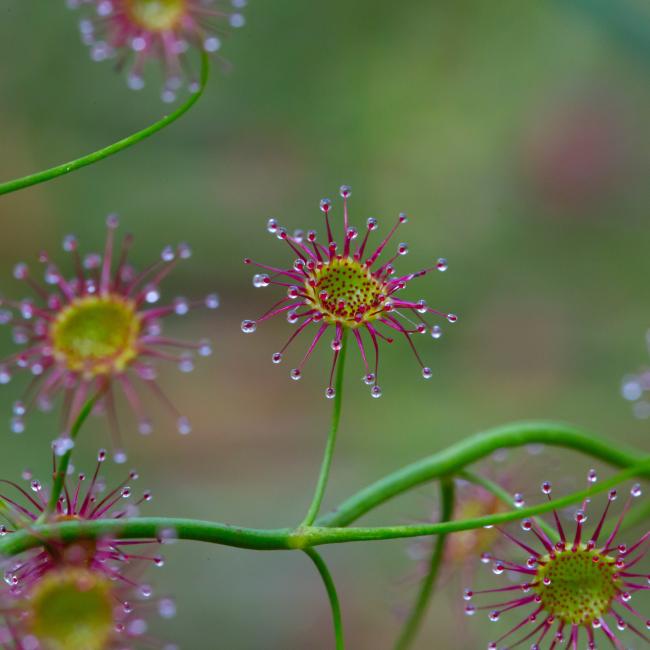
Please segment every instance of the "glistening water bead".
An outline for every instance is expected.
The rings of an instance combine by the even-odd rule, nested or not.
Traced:
[[[343,240],[335,241],[330,222],[331,200],[322,199],[319,206],[325,217],[327,241],[321,244],[315,231],[297,231],[292,235],[273,218],[268,219],[267,231],[285,242],[295,257],[289,268],[279,268],[257,263],[247,258],[244,263],[258,266],[263,272],[254,274],[253,285],[257,288],[280,286],[286,291],[286,296],[277,302],[257,320],[243,320],[241,330],[247,334],[255,332],[259,323],[278,315],[286,315],[288,323],[298,326],[285,345],[271,356],[273,363],[280,363],[289,344],[310,325],[315,326],[316,331],[302,360],[289,374],[295,381],[301,378],[304,365],[321,339],[331,331],[330,347],[334,353],[325,397],[332,398],[335,394],[333,383],[334,371],[339,358],[344,330],[350,330],[356,342],[365,368],[364,382],[371,386],[371,395],[377,399],[383,393],[378,383],[380,343],[393,343],[395,333],[404,337],[421,367],[423,377],[430,380],[434,371],[423,363],[412,340],[414,334],[429,334],[435,341],[442,336],[441,326],[430,324],[423,316],[432,313],[454,324],[458,316],[430,308],[423,299],[412,301],[400,298],[398,294],[414,279],[436,270],[443,272],[449,267],[445,258],[439,258],[433,267],[401,276],[394,267],[395,261],[408,253],[408,245],[402,241],[390,258],[380,263],[379,259],[398,228],[407,221],[406,215],[400,214],[395,225],[374,251],[366,252],[370,233],[378,229],[378,220],[372,217],[368,219],[363,237],[348,221],[348,200],[351,194],[350,186],[342,186],[340,192],[343,202]],[[374,365],[369,362],[369,352],[374,352]]]
[[[650,367],[646,366],[634,374],[629,374],[623,377],[621,388],[621,393],[623,398],[633,403],[633,408],[635,416],[641,419],[645,419],[650,418]],[[649,353],[650,351],[650,328],[646,333],[646,345]]]

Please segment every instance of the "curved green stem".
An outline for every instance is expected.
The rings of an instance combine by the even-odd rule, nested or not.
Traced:
[[[44,516],[55,511],[57,502],[62,492],[69,465],[74,448],[73,446],[64,453],[59,463],[53,476],[53,486]],[[103,390],[99,390],[96,394],[89,399],[87,401],[79,413],[70,431],[70,438],[74,444],[82,426],[92,411],[96,403],[103,393]]]
[[[433,593],[439,570],[444,554],[446,535],[441,533],[437,538],[432,553],[427,574],[422,582],[414,605],[403,627],[395,646],[396,650],[406,650],[414,640],[420,628],[428,607],[429,602]],[[454,484],[452,480],[446,479],[441,482],[440,488],[441,510],[440,522],[444,522],[452,519],[454,503]]]
[[[398,495],[435,478],[452,475],[471,464],[502,448],[522,446],[530,444],[543,444],[573,449],[618,467],[630,467],[647,455],[642,451],[627,449],[618,443],[614,444],[603,440],[592,434],[583,432],[568,425],[548,422],[521,422],[498,427],[471,436],[444,450],[409,465],[368,486],[349,498],[333,511],[319,518],[316,523],[322,526],[346,526],[368,512]]]
[[[531,517],[578,503],[632,478],[650,476],[650,458],[623,471],[584,490],[537,505],[470,519],[415,525],[372,527],[325,527],[319,526],[273,529],[268,530],[247,528],[214,522],[180,518],[153,517],[127,519],[103,519],[80,521],[65,521],[47,524],[37,523],[30,527],[15,532],[0,539],[0,555],[13,555],[43,544],[52,539],[67,542],[82,538],[87,539],[114,537],[122,539],[147,539],[158,538],[166,531],[172,531],[177,538],[258,550],[302,550],[319,545],[367,541],[413,538],[423,536],[440,535],[490,526]]]
[[[134,145],[149,137],[174,122],[183,115],[196,103],[203,93],[208,79],[209,69],[209,56],[203,51],[202,56],[202,63],[199,89],[190,96],[186,102],[177,109],[157,122],[135,133],[108,146],[76,159],[36,173],[9,181],[0,184],[0,195],[6,194],[54,179],[104,159]]]
[[[323,559],[315,549],[308,548],[303,550],[311,559],[316,567],[324,583],[330,604],[332,615],[332,620],[335,638],[336,650],[344,650],[345,646],[344,641],[341,611],[336,588],[327,566]]]
[[[499,484],[487,478],[469,471],[463,470],[457,474],[460,477],[475,485],[479,485],[502,501],[506,505],[513,506],[513,496]],[[543,520],[535,517],[536,523],[545,533],[549,538],[555,542],[559,541],[560,537],[556,529]]]
[[[313,498],[302,524],[304,526],[310,526],[318,515],[328,481],[340,420],[344,379],[344,370],[347,347],[347,329],[343,328],[341,340],[341,347],[336,371],[334,400],[332,413],[331,424],[318,480]]]

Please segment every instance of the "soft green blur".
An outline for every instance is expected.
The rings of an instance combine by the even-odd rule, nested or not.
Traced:
[[[361,225],[369,215],[380,219],[383,233],[401,210],[412,218],[399,234],[411,246],[399,269],[418,270],[444,255],[450,270],[418,280],[412,295],[460,316],[438,342],[427,337],[415,342],[435,375],[426,383],[406,344],[383,350],[382,400],[370,399],[357,354],[351,354],[340,435],[326,507],[389,471],[487,426],[528,417],[564,420],[647,450],[649,421],[638,421],[619,393],[621,377],[649,362],[644,340],[649,316],[650,240],[650,11],[645,0],[410,0],[333,0],[322,2],[251,0],[245,28],[228,37],[204,97],[180,122],[132,150],[58,180],[1,198],[0,293],[21,297],[25,290],[10,275],[16,261],[33,261],[44,247],[60,256],[61,237],[75,231],[86,251],[102,247],[105,215],[115,210],[136,238],[134,258],[143,267],[168,243],[188,240],[195,255],[168,280],[166,297],[220,292],[223,308],[169,322],[173,334],[214,340],[215,352],[189,378],[170,367],[160,374],[166,391],[194,424],[192,436],[182,439],[157,405],[156,433],[147,439],[130,430],[129,409],[122,408],[130,459],[156,496],[147,513],[195,516],[254,526],[290,526],[304,516],[316,479],[332,405],[323,397],[330,363],[326,344],[308,364],[302,382],[291,382],[287,373],[304,352],[306,340],[298,341],[279,368],[269,360],[291,331],[283,318],[260,327],[253,337],[241,334],[240,320],[258,316],[280,297],[275,289],[254,290],[244,256],[273,264],[287,263],[287,247],[265,231],[270,214],[291,228],[324,228],[317,200],[330,195],[339,217],[338,185],[352,185],[351,220]],[[30,173],[101,147],[158,119],[169,109],[158,100],[158,76],[152,68],[146,91],[130,92],[110,63],[92,64],[77,32],[78,14],[66,10],[64,0],[4,0],[0,8],[0,181]],[[176,595],[179,615],[155,630],[188,650],[328,650],[333,647],[325,592],[307,558],[297,553],[257,553],[182,543],[166,548],[166,567],[151,572],[160,593]],[[350,650],[389,649],[418,584],[405,542],[395,542],[324,549],[340,592]],[[417,648],[475,648],[520,619],[504,616],[496,627],[484,618],[462,619],[460,591],[471,569],[459,576],[446,574]],[[486,463],[484,469],[533,502],[541,476],[554,481],[558,490],[582,487],[591,461],[571,454],[537,450]],[[9,433],[10,405],[26,384],[26,377],[2,388],[2,475],[16,480],[25,466],[45,477],[50,470],[49,442],[58,432],[57,415],[35,415],[21,437]],[[378,523],[401,523],[429,517],[436,507],[432,486],[390,505],[366,520]],[[95,418],[82,433],[76,465],[86,467],[100,446],[110,445],[105,424]],[[3,355],[13,349],[7,329],[0,340]],[[112,482],[122,477],[123,467],[107,467]]]

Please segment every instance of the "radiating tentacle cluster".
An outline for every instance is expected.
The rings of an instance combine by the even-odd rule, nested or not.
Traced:
[[[212,54],[220,49],[225,27],[240,27],[245,23],[241,11],[247,0],[232,0],[231,9],[214,0],[68,0],[68,5],[73,8],[89,5],[95,13],[79,21],[82,39],[89,47],[93,60],[100,61],[116,57],[120,68],[130,65],[127,84],[136,91],[144,86],[144,66],[149,59],[157,59],[163,68],[165,79],[162,95],[163,101],[173,101],[185,78],[190,77],[190,91],[198,89],[196,78],[189,72],[188,51],[193,48]]]
[[[37,298],[18,301],[0,299],[0,323],[14,322],[13,333],[14,342],[25,347],[22,351],[0,362],[0,383],[7,383],[15,371],[23,371],[33,376],[23,399],[15,403],[11,430],[20,434],[25,428],[25,414],[34,406],[48,411],[57,395],[63,394],[61,437],[57,439],[57,452],[61,454],[71,447],[70,429],[87,399],[96,394],[102,395],[97,407],[106,411],[116,450],[116,460],[125,461],[115,404],[115,392],[120,389],[137,417],[140,433],[151,433],[152,424],[143,407],[137,384],[145,385],[175,419],[179,433],[188,434],[191,428],[188,419],[180,414],[158,386],[154,361],[158,359],[176,363],[181,371],[188,372],[193,369],[193,352],[205,356],[212,352],[208,341],[186,342],[163,336],[161,320],[170,315],[185,315],[190,309],[200,306],[215,308],[220,304],[216,293],[194,303],[180,296],[166,306],[152,306],[160,300],[160,284],[180,261],[189,257],[192,250],[185,244],[164,248],[160,259],[138,273],[127,259],[133,237],[125,235],[120,253],[115,251],[114,232],[118,224],[116,216],[108,217],[108,232],[103,256],[93,253],[81,257],[76,239],[70,235],[64,239],[63,247],[74,258],[75,274],[69,279],[43,252],[39,259],[44,265],[45,285],[38,282],[25,264],[17,264],[13,275],[31,287]]]
[[[50,539],[39,547],[6,561],[4,579],[6,586],[0,593],[0,612],[5,618],[4,628],[0,627],[0,647],[18,650],[119,650],[138,647],[172,650],[177,646],[162,643],[148,632],[148,618],[153,608],[165,619],[175,614],[175,603],[169,598],[155,599],[150,585],[142,581],[141,574],[146,565],[163,566],[163,556],[147,550],[159,543],[157,539],[126,540],[104,537],[97,539],[78,539],[72,542]],[[94,474],[88,479],[81,473],[73,483],[67,482],[53,512],[48,511],[47,490],[27,473],[23,476],[30,483],[27,489],[12,481],[0,481],[6,487],[0,497],[4,507],[1,514],[8,523],[0,528],[0,534],[9,535],[42,522],[89,521],[104,519],[119,519],[137,516],[140,504],[152,500],[151,492],[145,491],[137,501],[131,503],[132,490],[129,483],[139,477],[133,470],[124,481],[109,491],[99,473],[107,453],[101,450]],[[54,474],[57,469],[54,455]]]
[[[650,574],[641,572],[638,566],[647,551],[650,530],[631,546],[617,541],[623,520],[633,500],[641,495],[640,485],[631,487],[630,495],[618,519],[609,532],[604,532],[611,505],[617,499],[617,490],[610,490],[604,510],[591,536],[585,534],[588,500],[575,514],[575,535],[568,536],[557,512],[552,511],[558,539],[551,539],[535,520],[523,519],[521,529],[535,537],[541,548],[537,549],[503,529],[498,530],[529,557],[524,563],[498,559],[493,562],[493,572],[497,575],[505,573],[515,576],[523,576],[524,582],[504,587],[479,591],[465,589],[465,601],[472,601],[476,595],[503,594],[506,600],[479,607],[470,602],[464,607],[467,614],[472,615],[479,610],[489,610],[490,621],[498,621],[503,613],[525,607],[531,610],[500,638],[488,645],[488,650],[495,650],[519,632],[521,637],[506,647],[513,648],[529,642],[531,650],[541,650],[543,641],[547,641],[549,650],[562,646],[577,650],[584,635],[589,650],[596,648],[596,630],[600,630],[612,646],[620,650],[625,647],[616,632],[627,629],[648,644],[650,639],[641,629],[650,623],[631,603],[634,594],[649,589]],[[551,501],[551,484],[544,481],[541,492]],[[588,476],[591,483],[597,479],[593,469]]]
[[[621,387],[621,393],[623,397],[633,403],[634,412],[637,417],[641,419],[650,418],[650,367],[646,367],[635,374],[628,374],[623,379]],[[650,328],[646,333],[646,342],[649,354],[650,352]]]
[[[396,334],[405,338],[422,369],[422,376],[427,379],[432,376],[432,369],[423,363],[412,340],[413,334],[429,334],[435,340],[442,335],[441,327],[427,322],[425,314],[434,314],[452,323],[457,321],[457,316],[430,308],[423,299],[415,301],[399,298],[400,294],[412,280],[435,270],[445,271],[448,265],[445,259],[439,258],[433,266],[414,273],[399,274],[394,267],[395,260],[409,252],[407,244],[399,243],[395,254],[381,263],[379,259],[399,227],[407,221],[406,214],[400,214],[395,224],[377,247],[371,252],[368,247],[370,233],[378,229],[378,220],[369,217],[363,237],[348,221],[348,201],[352,190],[346,185],[340,191],[344,204],[343,241],[335,241],[330,221],[331,201],[323,198],[320,207],[325,216],[327,239],[325,243],[319,242],[315,231],[296,231],[292,236],[272,218],[266,226],[269,232],[286,242],[295,259],[291,268],[277,268],[245,259],[245,263],[255,265],[265,271],[254,276],[253,285],[259,288],[273,285],[286,288],[287,296],[276,303],[256,321],[246,319],[242,324],[243,333],[253,333],[259,323],[284,313],[290,324],[296,325],[296,329],[282,349],[272,355],[273,363],[280,363],[289,344],[312,324],[317,328],[303,360],[289,374],[295,380],[300,379],[304,365],[318,343],[329,329],[334,334],[331,343],[333,357],[326,397],[334,397],[333,377],[341,348],[344,330],[352,331],[365,367],[364,382],[370,386],[373,397],[381,397],[382,391],[378,382],[380,342],[392,343]],[[370,359],[369,351],[374,351],[374,364]]]

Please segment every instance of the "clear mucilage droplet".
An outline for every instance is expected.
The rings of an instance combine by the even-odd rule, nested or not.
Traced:
[[[248,334],[256,331],[257,325],[255,321],[251,320],[244,320],[241,325],[241,331]]]

